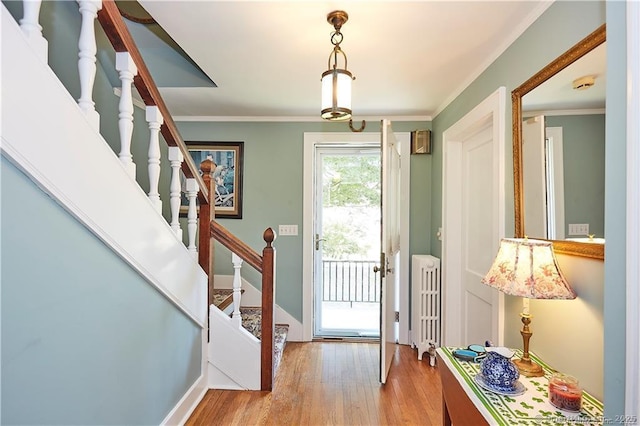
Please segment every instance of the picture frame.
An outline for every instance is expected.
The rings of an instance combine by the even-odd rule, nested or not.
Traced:
[[[243,168],[244,142],[227,142],[185,141],[190,154],[198,169],[202,161],[210,157],[215,164],[212,178],[214,183],[215,218],[242,219],[243,183]],[[186,215],[188,208],[188,202],[183,195],[181,210],[181,215]]]

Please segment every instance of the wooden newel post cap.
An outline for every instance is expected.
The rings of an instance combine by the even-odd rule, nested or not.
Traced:
[[[266,243],[267,243],[267,247],[271,247],[272,242],[276,239],[276,236],[272,228],[269,227],[264,231],[263,238]]]
[[[200,163],[200,169],[203,173],[203,176],[210,176],[212,171],[214,170],[216,166],[214,162],[209,158],[206,159]]]

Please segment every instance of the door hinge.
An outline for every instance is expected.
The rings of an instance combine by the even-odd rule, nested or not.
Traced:
[[[398,323],[399,323],[400,319],[399,314],[400,316],[400,312],[399,311],[395,311],[395,322]]]

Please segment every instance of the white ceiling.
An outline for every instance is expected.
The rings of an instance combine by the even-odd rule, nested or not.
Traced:
[[[353,120],[379,118],[427,120],[436,115],[493,61],[550,5],[549,1],[243,1],[207,1],[139,0],[141,4],[216,84],[218,88],[188,87],[160,87],[161,93],[175,119],[320,120],[320,74],[327,69],[327,61],[332,48],[330,37],[333,28],[325,19],[332,10],[345,10],[350,16],[342,31],[344,38],[341,46],[348,58],[348,68],[356,77],[353,86]]]

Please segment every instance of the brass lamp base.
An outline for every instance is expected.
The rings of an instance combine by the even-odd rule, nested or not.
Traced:
[[[544,375],[544,371],[540,365],[531,360],[529,353],[529,342],[532,334],[529,328],[529,325],[531,321],[531,316],[528,311],[521,313],[521,320],[523,324],[523,328],[520,332],[523,338],[523,354],[521,358],[513,361],[522,375],[528,377],[539,377]]]
[[[544,376],[544,372],[541,366],[533,361],[529,360],[521,359],[512,360],[520,372],[520,374],[526,377],[539,377]]]

